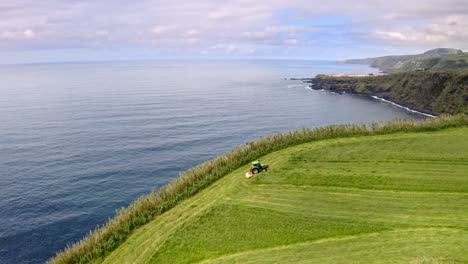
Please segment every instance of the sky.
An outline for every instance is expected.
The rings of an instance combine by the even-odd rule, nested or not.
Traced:
[[[353,1],[319,0],[169,0],[0,0],[0,64],[77,61],[140,60],[167,59],[305,59],[332,60],[403,54],[417,54],[433,48],[452,47],[468,51],[468,0],[359,0]]]

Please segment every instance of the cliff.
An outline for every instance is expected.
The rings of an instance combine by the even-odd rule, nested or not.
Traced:
[[[451,114],[462,113],[468,114],[468,71],[449,71],[414,71],[381,76],[357,77],[339,77],[324,75],[318,75],[311,80],[312,88],[318,90],[322,89],[341,93],[345,92],[350,93],[368,95],[374,95],[423,112],[436,114],[445,113]]]

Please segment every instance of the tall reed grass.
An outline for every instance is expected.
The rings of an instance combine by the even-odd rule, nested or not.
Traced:
[[[363,136],[402,132],[429,131],[468,125],[468,115],[448,116],[444,115],[437,118],[421,121],[397,119],[382,123],[339,125],[334,125],[316,128],[304,129],[263,137],[244,144],[230,151],[180,174],[180,176],[161,188],[139,198],[132,203],[126,208],[120,209],[113,218],[109,219],[103,226],[99,226],[80,241],[67,247],[62,251],[57,253],[55,257],[49,260],[48,263],[86,263],[99,260],[123,243],[133,230],[152,220],[155,216],[159,215],[173,207],[182,200],[188,198],[222,177],[242,166],[271,152],[299,144],[324,139],[329,139],[342,137]]]

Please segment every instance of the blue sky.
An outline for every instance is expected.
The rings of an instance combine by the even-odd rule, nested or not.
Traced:
[[[254,58],[317,59],[327,59],[331,60],[377,56],[393,54],[412,54],[438,47],[451,47],[468,50],[468,4],[465,0],[397,0],[393,1],[369,0],[342,1],[334,0],[321,1],[307,0],[200,0],[196,1],[122,0],[79,1],[71,0],[10,0],[0,2],[0,64],[43,62],[163,59],[225,59]]]

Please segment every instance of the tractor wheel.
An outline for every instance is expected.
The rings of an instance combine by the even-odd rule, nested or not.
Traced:
[[[261,171],[266,172],[269,170],[266,168],[265,168]]]
[[[255,168],[253,170],[252,168],[252,173],[255,174],[259,173],[259,169]]]

